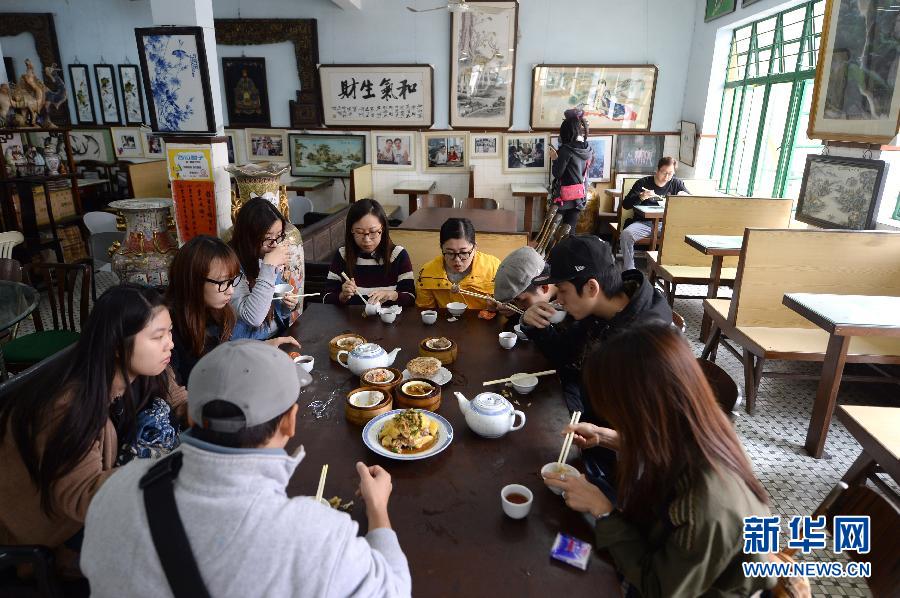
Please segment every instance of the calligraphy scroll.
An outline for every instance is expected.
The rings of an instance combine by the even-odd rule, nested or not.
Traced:
[[[329,126],[366,127],[430,127],[433,123],[433,68],[429,65],[321,65],[319,69],[324,109],[324,123]]]

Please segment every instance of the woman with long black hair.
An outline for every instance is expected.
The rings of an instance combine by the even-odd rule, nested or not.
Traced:
[[[552,160],[552,170],[553,179],[550,201],[558,205],[558,213],[562,215],[562,222],[571,226],[573,235],[579,218],[586,205],[586,175],[594,158],[592,149],[588,142],[589,127],[582,110],[577,108],[565,111],[564,118],[559,130],[559,149],[550,147],[548,151]]]

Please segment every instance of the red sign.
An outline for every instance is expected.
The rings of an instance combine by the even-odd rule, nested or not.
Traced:
[[[196,236],[201,235],[217,236],[217,227],[215,197],[215,185],[213,181],[182,180],[173,180],[172,187],[177,227],[181,243],[186,243]]]

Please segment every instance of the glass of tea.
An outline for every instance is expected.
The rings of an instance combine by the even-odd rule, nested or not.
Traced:
[[[504,513],[508,516],[514,519],[520,519],[524,518],[529,514],[533,501],[533,493],[526,487],[519,484],[511,484],[503,487],[501,491],[501,506]]]

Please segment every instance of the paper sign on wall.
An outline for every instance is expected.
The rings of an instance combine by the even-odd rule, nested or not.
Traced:
[[[189,180],[173,180],[172,185],[176,222],[180,242],[185,243],[199,235],[206,235],[217,236],[217,226],[215,196],[215,184],[211,181]]]
[[[171,180],[209,181],[213,180],[212,172],[211,149],[192,149],[174,148],[168,147],[167,152],[167,161]]]

